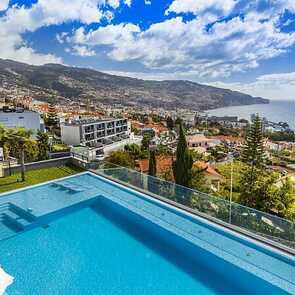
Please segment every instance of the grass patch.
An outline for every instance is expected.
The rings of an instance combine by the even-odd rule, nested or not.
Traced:
[[[52,152],[69,152],[70,150],[69,146],[62,144],[55,144],[53,145],[52,146]]]
[[[76,174],[84,171],[83,169],[75,166],[63,166],[59,167],[53,167],[36,170],[28,171],[26,173],[26,179],[23,183],[19,180],[21,179],[20,172],[4,178],[0,178],[0,193],[1,193],[17,189],[22,188],[36,184],[64,177]]]

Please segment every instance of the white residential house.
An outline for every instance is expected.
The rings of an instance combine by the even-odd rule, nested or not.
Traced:
[[[2,125],[8,128],[15,128],[19,127],[21,128],[30,129],[34,131],[36,134],[38,130],[44,131],[44,123],[40,116],[40,114],[36,112],[32,111],[25,110],[22,108],[3,108],[0,112],[0,125]]]

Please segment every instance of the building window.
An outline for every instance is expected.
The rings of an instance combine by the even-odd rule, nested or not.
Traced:
[[[94,125],[89,125],[91,126],[85,126],[85,133],[95,132],[94,131]]]
[[[87,141],[95,139],[94,138],[94,134],[87,134],[85,137],[86,142]]]
[[[97,137],[99,138],[105,136],[105,132],[103,131],[99,131],[101,132],[97,132]]]

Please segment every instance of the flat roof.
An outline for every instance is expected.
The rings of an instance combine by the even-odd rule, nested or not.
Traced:
[[[103,118],[101,119],[85,119],[73,121],[70,123],[63,123],[63,125],[68,126],[80,126],[89,124],[104,123],[113,121],[128,120],[125,118]]]

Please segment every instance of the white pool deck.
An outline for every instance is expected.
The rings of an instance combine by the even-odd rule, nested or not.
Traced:
[[[14,279],[11,275],[7,274],[0,266],[0,295],[5,294],[5,292],[8,286],[12,284]]]

